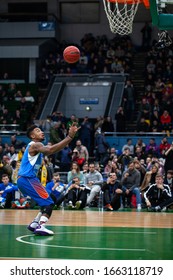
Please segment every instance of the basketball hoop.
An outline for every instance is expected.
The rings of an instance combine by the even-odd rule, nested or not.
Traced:
[[[132,33],[133,22],[136,12],[137,12],[139,3],[143,2],[146,7],[149,7],[149,0],[103,0],[104,8],[107,17],[109,22],[110,28],[112,33],[116,33],[120,35],[127,35],[131,33]]]

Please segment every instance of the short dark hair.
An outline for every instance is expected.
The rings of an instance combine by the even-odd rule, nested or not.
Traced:
[[[28,138],[31,138],[31,136],[30,136],[32,131],[36,128],[38,128],[38,126],[34,124],[32,125],[27,129],[27,133],[26,134]]]

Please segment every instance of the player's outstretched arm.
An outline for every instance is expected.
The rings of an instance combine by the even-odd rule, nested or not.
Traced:
[[[68,144],[72,141],[75,135],[80,128],[81,127],[77,127],[75,123],[69,128],[69,131],[67,137],[58,143],[53,145],[48,145],[44,146],[41,142],[37,142],[31,145],[29,152],[31,156],[32,155],[39,153],[42,153],[46,155],[50,155],[60,151],[61,150]]]

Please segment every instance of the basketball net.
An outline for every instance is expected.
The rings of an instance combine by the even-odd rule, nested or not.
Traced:
[[[109,22],[111,33],[116,33],[120,35],[127,35],[131,33],[132,33],[133,21],[138,8],[138,6],[141,1],[139,0],[131,0],[130,3],[131,1],[130,5],[128,0],[121,1],[121,3],[118,3],[118,0],[103,0],[104,8],[107,17]]]

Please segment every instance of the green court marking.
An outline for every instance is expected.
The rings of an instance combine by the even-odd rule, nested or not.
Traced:
[[[75,259],[98,260],[166,260],[173,259],[173,253],[170,244],[173,244],[173,229],[144,228],[110,227],[85,227],[81,226],[77,227],[71,226],[48,226],[55,232],[55,236],[37,236],[29,233],[25,226],[19,225],[0,225],[0,229],[3,234],[3,242],[0,243],[0,258],[40,259],[44,258],[57,259]]]

